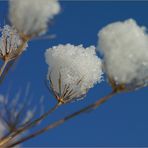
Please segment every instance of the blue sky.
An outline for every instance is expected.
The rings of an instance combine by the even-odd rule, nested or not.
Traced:
[[[33,97],[33,104],[38,103],[40,96],[45,95],[45,109],[52,107],[55,102],[53,97],[48,92],[44,84],[44,79],[46,78],[47,68],[44,57],[44,53],[46,49],[53,46],[53,45],[69,43],[76,45],[82,44],[86,47],[92,45],[97,45],[97,33],[101,28],[111,22],[133,18],[141,25],[148,27],[148,2],[119,2],[79,1],[61,1],[62,11],[55,19],[52,26],[49,29],[49,34],[56,34],[56,38],[52,40],[34,40],[29,43],[29,47],[12,70],[8,74],[3,84],[0,88],[0,93],[5,94],[10,86],[10,96],[20,89],[24,90],[28,82],[32,83],[30,93]],[[146,87],[137,91],[124,94],[118,94],[95,111],[81,115],[56,128],[49,131],[44,134],[24,143],[23,146],[48,146],[46,147],[61,146],[67,147],[72,146],[115,146],[148,146],[148,92]],[[82,107],[94,101],[110,92],[111,88],[106,81],[105,81],[90,90],[87,96],[84,100],[61,107],[40,126],[41,127]],[[8,7],[7,1],[0,1],[0,25],[4,25],[4,18],[8,15],[6,14]]]

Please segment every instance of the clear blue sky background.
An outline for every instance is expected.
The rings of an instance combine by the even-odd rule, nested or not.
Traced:
[[[57,37],[53,40],[35,40],[29,43],[29,47],[26,52],[22,55],[16,66],[10,71],[5,80],[3,85],[0,88],[0,93],[7,93],[8,87],[11,85],[10,93],[13,95],[21,87],[23,91],[29,81],[31,84],[31,88],[30,93],[33,94],[33,104],[38,103],[41,95],[45,95],[45,110],[53,106],[54,99],[48,92],[44,84],[44,79],[46,78],[47,66],[45,63],[44,56],[45,49],[54,45],[69,43],[76,45],[83,44],[85,47],[91,45],[97,45],[97,33],[101,28],[111,22],[133,18],[141,25],[148,27],[148,2],[115,2],[79,1],[72,2],[68,1],[61,1],[62,11],[56,18],[52,27],[49,28],[49,34],[56,34]],[[125,94],[119,94],[93,112],[84,114],[56,128],[51,130],[40,136],[24,143],[23,146],[52,146],[50,147],[57,146],[110,146],[148,146],[148,92],[146,87],[137,91]],[[90,103],[107,94],[111,89],[107,82],[105,81],[90,90],[87,96],[84,100],[61,107],[40,126],[41,127],[61,117]],[[0,1],[0,25],[4,25],[4,18],[6,15],[8,5],[6,1]],[[39,115],[39,111],[35,113]]]

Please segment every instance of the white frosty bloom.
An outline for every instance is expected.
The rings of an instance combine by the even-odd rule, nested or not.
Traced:
[[[59,13],[60,9],[60,6],[57,0],[9,0],[10,4],[9,5],[9,15],[11,23],[13,24],[18,31],[25,34],[26,35],[37,35],[45,33],[47,29],[48,25],[48,21],[50,21],[55,15]]]
[[[2,30],[0,40],[0,58],[3,59],[7,56],[7,58],[12,59],[19,55],[20,53],[26,49],[27,45],[26,43],[21,49],[21,52],[19,48],[22,44],[22,39],[21,41],[20,37],[17,32],[14,28],[9,26],[10,25],[5,25]]]
[[[127,84],[135,86],[146,85],[148,81],[148,35],[147,35],[145,27],[141,27],[137,25],[136,21],[132,19],[129,19],[123,22],[118,22],[112,23],[108,25],[101,30],[98,35],[99,37],[99,49],[104,55],[105,70],[108,76],[112,79],[118,84]]]
[[[48,78],[50,79],[50,83],[52,91],[56,92],[55,96],[56,95],[58,96],[66,102],[67,101],[68,102],[75,99],[80,98],[87,93],[88,90],[93,87],[96,83],[101,81],[102,75],[102,67],[101,60],[96,56],[95,47],[93,46],[87,47],[89,48],[84,48],[82,45],[76,46],[69,44],[65,44],[67,45],[61,45],[55,46],[52,48],[47,49],[45,53],[46,62],[49,66],[48,71]]]

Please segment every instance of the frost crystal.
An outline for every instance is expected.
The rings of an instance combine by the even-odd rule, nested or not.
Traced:
[[[89,48],[84,48],[82,45],[76,46],[69,44],[65,44],[67,45],[61,45],[55,46],[52,48],[47,49],[46,53],[45,54],[46,62],[49,66],[48,71],[48,76],[47,76],[50,80],[51,89],[54,93],[57,98],[57,96],[61,99],[63,99],[64,103],[67,102],[80,98],[82,98],[86,94],[89,89],[93,87],[96,83],[101,81],[102,75],[102,67],[101,60],[96,56],[95,47],[93,46],[87,47]]]
[[[10,0],[9,16],[11,22],[19,32],[23,33],[26,35],[37,35],[45,33],[47,29],[48,25],[48,21],[52,19],[55,15],[59,13],[60,9],[60,6],[57,0]]]
[[[22,43],[22,41],[19,36],[16,30],[13,28],[7,25],[5,25],[4,28],[3,27],[1,34],[3,35],[0,38],[0,58],[3,59],[7,56],[7,58],[12,59],[19,55],[20,53],[19,47]],[[22,51],[26,49],[27,45],[26,43],[23,48],[20,50]]]
[[[128,84],[132,86],[133,87],[139,87],[145,85],[147,85],[148,81],[148,35],[146,34],[145,27],[139,27],[136,22],[132,19],[129,19],[123,22],[116,22],[108,25],[101,30],[98,35],[99,37],[99,49],[104,55],[105,70],[108,76],[112,79],[118,84]]]

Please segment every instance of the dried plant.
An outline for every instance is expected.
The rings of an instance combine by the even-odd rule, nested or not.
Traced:
[[[54,96],[56,103],[46,111],[41,111],[44,107],[42,103],[44,99],[40,98],[40,106],[34,105],[35,109],[30,105],[29,86],[26,89],[24,96],[24,101],[21,100],[23,95],[19,90],[16,94],[14,98],[8,99],[8,96],[0,95],[0,147],[14,147],[49,130],[54,128],[79,115],[88,111],[95,109],[118,93],[133,91],[148,85],[148,54],[147,50],[148,46],[148,37],[144,27],[140,27],[132,18],[123,22],[118,22],[112,23],[103,28],[99,33],[99,47],[98,51],[103,53],[103,60],[98,57],[96,53],[96,48],[92,46],[85,48],[81,45],[77,46],[69,44],[55,46],[46,50],[45,55],[45,59],[48,66],[47,81],[46,79],[45,84],[50,93]],[[9,18],[12,25],[6,25],[1,29],[0,46],[0,59],[4,62],[0,70],[0,80],[2,81],[10,68],[27,47],[30,40],[35,39],[47,32],[48,22],[50,23],[54,16],[60,12],[60,6],[57,0],[9,0]],[[93,103],[79,110],[59,119],[56,121],[38,129],[36,129],[45,119],[62,105],[66,105],[84,98],[90,89],[96,84],[102,82],[103,78],[103,70],[107,77],[108,81],[112,88],[112,92]],[[35,113],[37,109],[41,114],[36,117]]]
[[[62,78],[60,73],[59,71],[58,86],[59,92],[58,92],[54,89],[54,85],[50,75],[49,73],[49,84],[48,81],[45,83],[50,93],[56,98],[59,103],[60,104],[64,104],[69,103],[73,101],[78,100],[84,97],[85,95],[86,94],[80,95],[75,91],[72,89],[70,83],[68,86],[67,84],[63,85],[62,82]],[[79,86],[82,80],[81,78],[76,84],[78,86]],[[64,88],[62,91],[62,86],[64,86]],[[87,89],[86,92],[87,94]]]

